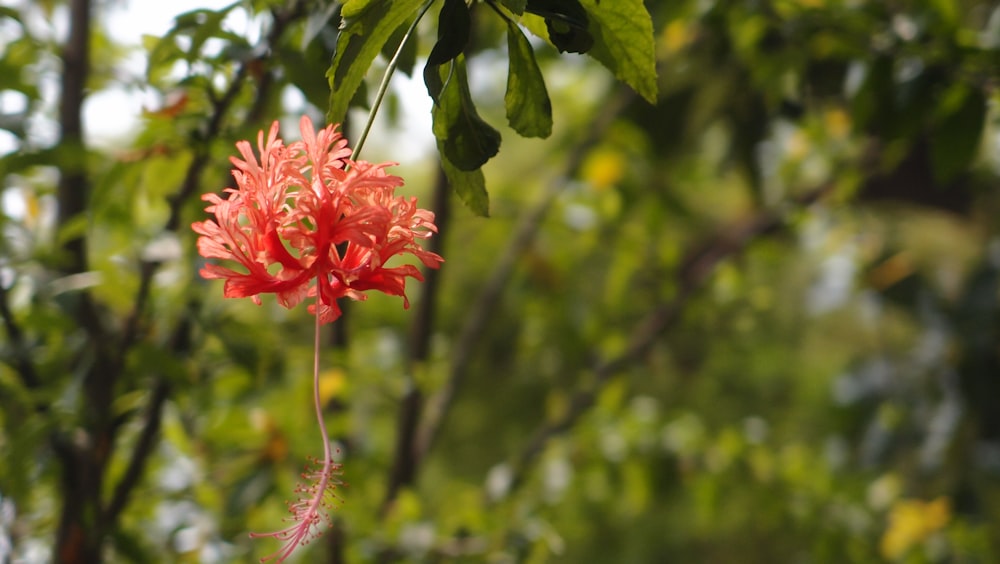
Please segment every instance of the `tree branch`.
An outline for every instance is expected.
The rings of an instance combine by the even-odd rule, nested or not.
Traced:
[[[59,111],[60,135],[60,177],[57,189],[58,212],[57,226],[62,229],[85,211],[89,188],[85,170],[82,112],[90,63],[90,49],[91,5],[90,0],[72,0],[70,4],[69,35],[61,54],[63,66]],[[64,272],[71,274],[85,271],[87,262],[84,234],[75,234],[64,243],[63,248],[67,255],[63,268]]]
[[[134,487],[139,483],[149,457],[156,446],[162,419],[162,411],[170,392],[170,385],[162,376],[156,382],[150,396],[146,411],[146,419],[124,474],[115,487],[113,494],[104,511],[105,521],[109,528],[113,527],[121,512],[126,506]]]
[[[414,313],[410,334],[409,360],[413,363],[425,362],[429,357],[431,337],[435,323],[435,314],[441,279],[441,269],[424,269],[424,282],[421,287],[421,295]],[[438,166],[431,206],[435,216],[435,224],[439,232],[428,240],[428,250],[439,255],[443,254],[445,239],[451,225],[450,187],[443,169]]]

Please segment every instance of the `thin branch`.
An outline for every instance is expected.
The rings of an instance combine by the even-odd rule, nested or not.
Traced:
[[[429,358],[431,336],[435,323],[435,315],[441,277],[441,269],[424,269],[425,280],[421,288],[421,297],[417,304],[410,333],[408,388],[400,404],[396,435],[395,455],[380,513],[384,517],[401,488],[411,485],[415,480],[420,460],[416,447],[416,433],[424,401],[423,393],[413,380],[412,371]],[[444,236],[448,231],[451,217],[449,198],[450,187],[442,168],[438,167],[432,203],[438,234],[429,241],[428,250],[441,256],[444,245]]]
[[[413,322],[411,327],[409,357],[412,363],[425,362],[429,357],[431,337],[435,323],[435,315],[440,286],[442,269],[423,269],[424,281],[421,287],[421,294],[413,316]],[[439,166],[437,170],[431,207],[435,215],[435,224],[439,232],[428,240],[427,248],[431,252],[443,256],[444,242],[451,225],[450,187],[443,169]]]
[[[399,44],[388,64],[382,78],[362,132],[356,141],[350,160],[356,162],[373,124],[378,110],[383,100],[391,78],[398,64],[399,60],[410,37],[417,26],[435,0],[427,0],[420,9],[401,39]]]
[[[463,326],[453,345],[454,355],[448,380],[431,400],[417,435],[415,457],[418,462],[429,452],[450,409],[452,402],[466,375],[476,347],[487,327],[495,309],[499,307],[502,294],[520,258],[535,238],[548,212],[556,199],[576,176],[587,153],[603,136],[611,125],[634,98],[635,94],[631,89],[620,85],[605,106],[604,110],[589,127],[589,132],[571,151],[564,172],[548,186],[538,202],[522,216],[506,248],[497,261],[492,273],[483,285],[483,289],[472,304]]]
[[[644,318],[631,334],[626,350],[614,358],[595,361],[593,383],[589,388],[575,393],[566,412],[559,420],[546,424],[540,428],[522,450],[514,462],[511,477],[510,490],[516,489],[523,481],[531,465],[552,438],[570,429],[593,404],[596,397],[608,380],[628,366],[642,359],[657,339],[677,322],[692,295],[707,281],[719,263],[742,252],[754,241],[784,224],[789,207],[797,209],[809,206],[831,192],[835,185],[829,182],[805,193],[788,206],[763,211],[751,217],[736,222],[690,253],[676,274],[678,291],[671,300],[658,306]]]
[[[145,421],[123,476],[116,485],[110,501],[104,511],[105,515],[105,522],[109,528],[113,527],[120,514],[127,504],[130,496],[135,487],[139,482],[145,469],[149,457],[153,452],[157,442],[162,420],[162,411],[170,392],[170,386],[166,379],[161,377],[157,381],[151,393],[147,407]]]

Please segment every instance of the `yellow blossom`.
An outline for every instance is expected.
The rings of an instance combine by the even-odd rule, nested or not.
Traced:
[[[880,549],[883,556],[890,560],[897,560],[903,557],[916,545],[926,540],[929,536],[945,527],[951,519],[951,507],[950,500],[944,496],[929,502],[916,499],[903,499],[894,504],[889,515],[889,525],[881,540]]]

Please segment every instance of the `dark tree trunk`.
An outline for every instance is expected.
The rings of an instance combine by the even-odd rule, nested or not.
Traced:
[[[76,293],[68,304],[69,312],[87,334],[88,350],[79,354],[72,370],[77,371],[85,363],[83,412],[76,428],[56,432],[52,440],[61,468],[61,515],[55,541],[54,561],[64,563],[94,564],[101,562],[101,545],[105,527],[101,500],[104,473],[113,442],[109,413],[117,371],[111,346],[101,327],[100,315],[86,290]],[[60,178],[57,189],[59,228],[65,227],[85,212],[89,189],[83,133],[82,109],[89,72],[91,11],[91,0],[70,0],[69,34],[62,52],[63,66],[59,115],[61,130],[59,149]],[[64,243],[58,267],[67,275],[83,273],[88,269],[86,244],[83,234],[75,234]]]

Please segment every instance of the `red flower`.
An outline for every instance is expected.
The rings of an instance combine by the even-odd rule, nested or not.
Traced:
[[[403,297],[406,308],[405,283],[407,277],[423,280],[420,271],[411,263],[392,267],[385,265],[393,256],[411,254],[429,268],[438,268],[443,258],[422,248],[415,240],[428,237],[436,230],[433,212],[417,208],[415,200],[393,194],[403,180],[384,171],[391,163],[375,164],[351,161],[346,139],[331,125],[316,133],[308,116],[300,120],[302,140],[286,146],[278,136],[278,122],[273,122],[265,142],[263,132],[258,133],[259,162],[247,140],[236,143],[243,159],[231,158],[237,188],[227,188],[225,198],[213,193],[202,197],[210,204],[205,210],[215,218],[192,224],[193,230],[199,234],[198,249],[203,257],[237,262],[243,271],[209,263],[200,272],[204,278],[225,280],[225,297],[250,297],[259,305],[261,293],[274,293],[280,305],[290,309],[307,297],[317,296],[317,303],[308,307],[313,314],[318,304],[320,323],[333,322],[341,313],[336,301],[344,296],[364,301],[367,289]]]
[[[275,538],[284,544],[280,550],[262,559],[282,562],[297,548],[322,533],[322,524],[330,519],[324,510],[337,500],[340,466],[333,459],[319,396],[319,325],[333,321],[342,314],[337,302],[343,296],[364,301],[368,289],[403,297],[406,308],[405,283],[408,276],[422,281],[420,270],[412,264],[386,266],[393,256],[411,254],[428,268],[438,268],[443,258],[422,248],[417,241],[436,232],[433,212],[417,208],[416,199],[395,196],[395,189],[403,183],[399,177],[388,175],[384,169],[391,163],[375,164],[351,160],[347,141],[331,125],[316,133],[310,120],[304,116],[300,122],[302,140],[286,146],[278,136],[278,122],[273,123],[266,139],[261,131],[258,136],[259,161],[248,141],[236,143],[243,159],[231,158],[237,188],[224,189],[225,196],[205,194],[206,209],[214,218],[192,224],[192,229],[200,235],[197,244],[201,256],[237,263],[237,269],[210,263],[199,272],[207,279],[225,279],[225,297],[250,297],[259,305],[261,293],[274,293],[280,305],[290,309],[309,296],[317,299],[308,309],[315,314],[314,407],[324,446],[324,455],[320,468],[303,474],[297,502],[289,505],[291,525],[279,531],[251,536]]]

